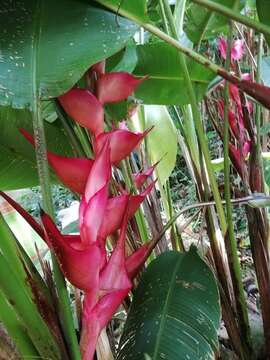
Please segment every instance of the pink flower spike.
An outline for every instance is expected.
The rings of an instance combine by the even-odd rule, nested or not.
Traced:
[[[227,43],[227,42],[224,37],[220,37],[222,38],[219,38],[218,43],[218,48],[220,52],[222,58],[225,59],[226,59]]]
[[[152,176],[153,173],[156,167],[159,163],[159,161],[147,169],[135,174],[133,174],[133,179],[136,187],[139,188],[144,184],[148,177]]]
[[[104,221],[104,216],[106,208],[108,196],[107,191],[107,185],[102,188],[91,197],[84,212],[82,221],[80,219],[80,232],[82,240],[85,246],[91,245],[92,244],[97,243],[98,239],[99,231],[101,226]]]
[[[84,89],[74,88],[58,98],[59,101],[68,115],[72,117],[72,119],[78,122],[82,126],[88,129],[96,136],[103,132],[104,124],[104,112],[103,108],[101,104],[95,96],[88,90]]]
[[[128,220],[132,217],[138,209],[141,204],[144,200],[146,196],[150,193],[154,186],[155,182],[152,182],[141,194],[137,195],[128,195],[126,194],[114,197],[108,200],[103,222],[99,233],[102,238],[105,238],[120,228],[122,219],[124,215],[126,209],[128,198],[129,198]]]
[[[246,159],[251,150],[251,141],[249,140],[247,141],[245,141],[242,149],[243,153],[243,157]]]
[[[101,329],[105,327],[109,322],[114,314],[117,310],[128,294],[132,286],[130,281],[130,285],[127,287],[119,290],[115,290],[103,296],[99,301],[95,309],[98,315],[98,319]]]
[[[48,162],[58,177],[65,186],[69,188],[74,192],[81,194],[83,194],[85,189],[86,184],[89,174],[94,162],[93,160],[84,158],[72,158],[60,156],[53,153],[49,151],[47,151]],[[35,146],[34,138],[24,129],[19,129],[22,135],[34,146]]]
[[[130,74],[126,72],[113,72],[104,74],[98,79],[97,84],[97,96],[99,100],[102,104],[108,103],[112,103],[121,101],[125,99],[132,94],[137,86],[147,78],[145,77],[141,78],[137,78]]]
[[[126,208],[126,212],[123,221],[121,229],[119,238],[116,246],[107,264],[101,273],[100,278],[100,291],[104,295],[113,291],[120,290],[130,289],[132,285],[128,277],[125,265],[125,244],[126,234],[128,219],[128,208]]]
[[[82,360],[93,360],[95,352],[96,346],[101,330],[98,319],[97,311],[89,311],[87,314],[85,310],[86,305],[84,300],[84,306],[82,320],[82,328],[80,340],[80,349]]]
[[[107,140],[110,144],[111,152],[111,163],[116,165],[122,160],[128,156],[140,143],[143,139],[149,132],[153,128],[151,128],[141,133],[136,133],[126,130],[122,130],[120,129],[109,132],[103,133],[98,136],[95,141],[94,146],[95,153],[98,154],[101,150]]]
[[[68,236],[66,237],[61,234],[50,217],[46,213],[42,212],[41,215],[42,222],[45,230],[47,243],[54,251],[60,266],[65,276],[72,284],[78,288],[86,291],[96,289],[98,288],[99,280],[99,274],[100,264],[102,263],[101,252],[98,246],[94,244],[85,248],[79,240],[79,236]]]
[[[241,60],[242,56],[243,58],[244,50],[244,41],[240,39],[238,39],[233,42],[233,43],[231,51],[231,59],[234,60]]]
[[[128,274],[129,278],[132,279],[137,275],[141,268],[143,266],[149,255],[149,249],[150,243],[147,243],[142,246],[126,259],[126,267]]]
[[[105,238],[120,228],[121,224],[127,205],[129,199],[129,195],[125,194],[127,195],[122,195],[114,197],[108,199],[107,205],[104,217],[104,221],[102,223],[100,231],[100,237]]]
[[[244,50],[244,41],[240,39],[238,39],[233,42],[231,50],[231,61],[235,60],[236,61],[241,60],[242,56],[243,58]],[[224,60],[226,59],[227,45],[227,41],[224,39],[226,38],[221,37],[218,42],[218,48],[220,52],[221,56]]]
[[[106,185],[107,185],[110,179],[111,175],[110,151],[110,144],[106,138],[100,147],[100,150],[96,157],[88,178],[85,191],[85,199],[87,203],[91,197],[100,190]]]

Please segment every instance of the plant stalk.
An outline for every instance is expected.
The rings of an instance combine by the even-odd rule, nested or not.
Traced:
[[[249,18],[230,8],[218,3],[211,0],[191,0],[192,2],[197,4],[203,7],[218,13],[230,19],[247,26],[257,31],[266,35],[270,35],[270,27],[262,23]]]
[[[41,24],[42,2],[38,0],[36,7],[36,21],[35,36],[33,37],[32,52],[32,97],[33,101],[32,108],[32,115],[36,154],[37,166],[42,196],[42,201],[44,209],[51,217],[54,217],[54,212],[51,192],[49,171],[47,158],[45,134],[44,125],[41,112],[41,106],[39,80],[39,53],[40,39],[42,28]],[[53,252],[51,255],[53,265],[53,269],[56,288],[58,295],[58,301],[60,316],[60,320],[62,324],[62,328],[71,358],[75,360],[80,360],[81,358],[73,321],[72,313],[65,281],[65,280]]]
[[[238,321],[242,339],[242,343],[244,354],[244,359],[250,359],[252,355],[252,348],[248,315],[247,308],[242,281],[241,269],[237,252],[237,245],[234,233],[230,188],[230,171],[229,148],[229,84],[226,80],[224,91],[224,136],[223,140],[224,146],[224,183],[225,189],[226,210],[228,229],[227,233],[225,237],[225,242],[227,251],[235,297]],[[231,57],[232,29],[232,25],[230,21],[229,27],[229,31],[227,43],[226,62],[225,66],[228,71],[230,67]]]

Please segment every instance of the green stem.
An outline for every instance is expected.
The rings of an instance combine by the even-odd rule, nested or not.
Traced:
[[[90,147],[90,142],[88,138],[87,137],[86,133],[85,133],[83,128],[81,128],[81,126],[77,124],[75,124],[75,132],[78,137],[80,141],[80,143],[86,156],[89,158],[91,158],[93,155],[92,151]]]
[[[179,233],[177,228],[175,224],[173,224],[172,227],[172,234],[176,248],[175,250],[182,251],[184,251],[185,250],[183,240],[181,234]],[[167,180],[166,185],[166,189],[167,199],[169,214],[169,219],[173,219],[172,218],[174,215],[173,202],[172,204],[171,191],[169,181],[170,180]],[[172,242],[172,247],[173,245],[173,240]]]
[[[140,235],[141,238],[143,243],[147,242],[149,239],[149,237],[147,228],[141,207],[136,211],[135,216],[135,218],[137,223]],[[129,159],[122,161],[122,173],[124,177],[126,185],[127,185],[129,190],[134,189],[135,189],[132,178],[132,173],[131,168],[129,163]]]
[[[170,32],[167,21],[165,13],[164,8],[162,1],[163,0],[159,0],[159,4],[161,16],[164,28],[165,28],[166,33],[170,34]]]
[[[252,351],[248,314],[242,281],[242,277],[240,264],[237,252],[237,245],[234,233],[231,198],[230,193],[230,171],[229,148],[229,84],[226,80],[224,91],[224,140],[223,138],[224,145],[224,178],[225,192],[226,208],[228,229],[227,238],[225,238],[227,251],[236,301],[237,313],[240,331],[242,335],[242,343],[243,347],[242,352],[242,358],[246,359],[250,358]],[[232,26],[229,26],[229,32],[227,44],[226,65],[225,65],[228,71],[230,67],[232,35]]]
[[[261,163],[262,163],[261,154],[261,146],[260,139],[261,133],[260,135],[261,121],[261,105],[258,103],[256,103],[256,115],[255,120],[256,124],[257,140],[256,146],[257,148],[257,157],[261,159]],[[256,81],[257,83],[261,83],[261,66],[262,62],[263,44],[263,37],[260,33],[259,38],[258,47],[257,66]]]
[[[218,13],[230,19],[240,23],[254,29],[255,30],[266,35],[270,35],[270,27],[264,24],[249,18],[230,8],[216,2],[209,0],[190,0],[193,2],[201,6]]]
[[[37,16],[36,17],[36,24],[35,35],[33,39],[32,62],[32,99],[33,97],[32,113],[33,127],[35,139],[37,166],[42,196],[43,208],[51,217],[54,217],[54,212],[50,184],[50,180],[46,148],[44,125],[41,113],[41,106],[39,80],[39,47],[40,37],[42,29],[40,15],[42,12],[42,5],[41,1],[38,1],[36,7]],[[58,296],[60,317],[65,338],[72,359],[77,360],[81,359],[79,348],[76,336],[70,303],[65,281],[54,254],[51,254],[52,260],[55,283]]]
[[[65,131],[68,136],[73,147],[75,151],[78,156],[83,157],[86,155],[77,137],[69,123],[68,120],[63,112],[63,111],[57,101],[55,101],[56,112],[57,112],[58,117],[60,120]]]
[[[196,129],[199,141],[201,147],[205,162],[211,187],[217,210],[219,217],[221,228],[224,235],[227,229],[226,221],[225,216],[217,183],[215,177],[208,148],[207,138],[206,137],[201,120],[200,115],[197,104],[196,98],[188,70],[184,56],[181,52],[179,55],[180,63],[185,84],[186,84],[191,106]],[[163,0],[165,10],[166,14],[173,36],[177,39],[177,34],[173,18],[171,11],[170,6],[167,0]]]

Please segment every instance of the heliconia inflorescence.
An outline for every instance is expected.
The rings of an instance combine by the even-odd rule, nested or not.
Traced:
[[[116,102],[126,99],[144,79],[138,79],[127,73],[104,73],[104,61],[95,65],[89,70],[89,74],[95,74],[95,94],[86,89],[74,88],[59,97],[59,101],[67,114],[79,124],[90,131],[95,159],[63,157],[47,151],[48,162],[64,185],[81,195],[79,213],[80,235],[62,235],[50,217],[43,211],[41,215],[44,231],[43,237],[49,246],[55,253],[62,271],[66,278],[76,287],[82,290],[84,294],[81,338],[80,343],[82,359],[89,360],[93,358],[97,341],[101,330],[105,327],[132,287],[132,280],[137,274],[149,255],[149,244],[145,244],[128,257],[125,253],[125,240],[128,221],[134,214],[154,186],[155,182],[148,184],[140,194],[134,195],[129,194],[124,190],[118,196],[111,196],[109,187],[112,174],[112,166],[117,164],[126,157],[136,148],[151,129],[141,133],[130,132],[126,127],[104,132],[104,104]],[[140,190],[147,178],[151,176],[157,164],[133,177],[136,185]],[[120,229],[117,244],[110,256],[106,251],[106,237]],[[24,137],[34,146],[34,139],[26,130],[20,129]]]
[[[243,163],[248,156],[251,150],[251,141],[248,136],[248,133],[244,119],[241,99],[238,87],[230,83],[229,86],[229,95],[230,107],[228,110],[228,119],[231,132],[234,142],[229,142],[229,155],[232,163],[239,174],[243,179],[244,173]],[[244,54],[244,43],[242,39],[237,39],[232,43],[231,52],[231,67],[235,66],[234,62],[241,60]],[[224,38],[220,38],[218,46],[222,59],[226,59],[227,43]],[[217,102],[217,107],[221,118],[224,118],[224,101],[220,99]],[[246,101],[246,106],[248,113],[251,114],[253,110],[252,102]],[[250,81],[250,74],[245,73],[241,75],[242,80],[246,81]],[[223,86],[224,82],[222,81],[221,85]]]

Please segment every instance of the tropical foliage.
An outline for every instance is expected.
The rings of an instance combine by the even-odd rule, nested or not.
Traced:
[[[44,358],[77,360],[108,359],[210,359],[234,356],[240,359],[267,359],[270,353],[270,287],[268,194],[269,178],[269,155],[267,145],[269,128],[270,90],[269,44],[270,34],[270,3],[266,0],[136,0],[71,0],[49,1],[4,0],[1,5],[0,72],[0,195],[3,200],[0,209],[0,333],[0,359]],[[254,334],[255,324],[250,312],[249,292],[245,287],[242,247],[237,241],[242,235],[235,217],[241,214],[252,261],[251,272],[256,281],[257,303],[252,305],[259,320],[259,342]],[[64,197],[78,201],[74,220],[61,227],[52,193],[55,184],[65,187]],[[41,195],[40,208],[31,214],[8,191],[39,186]],[[185,196],[174,188],[188,181]],[[20,220],[11,225],[9,211],[16,213]],[[221,335],[224,326],[228,341]]]

